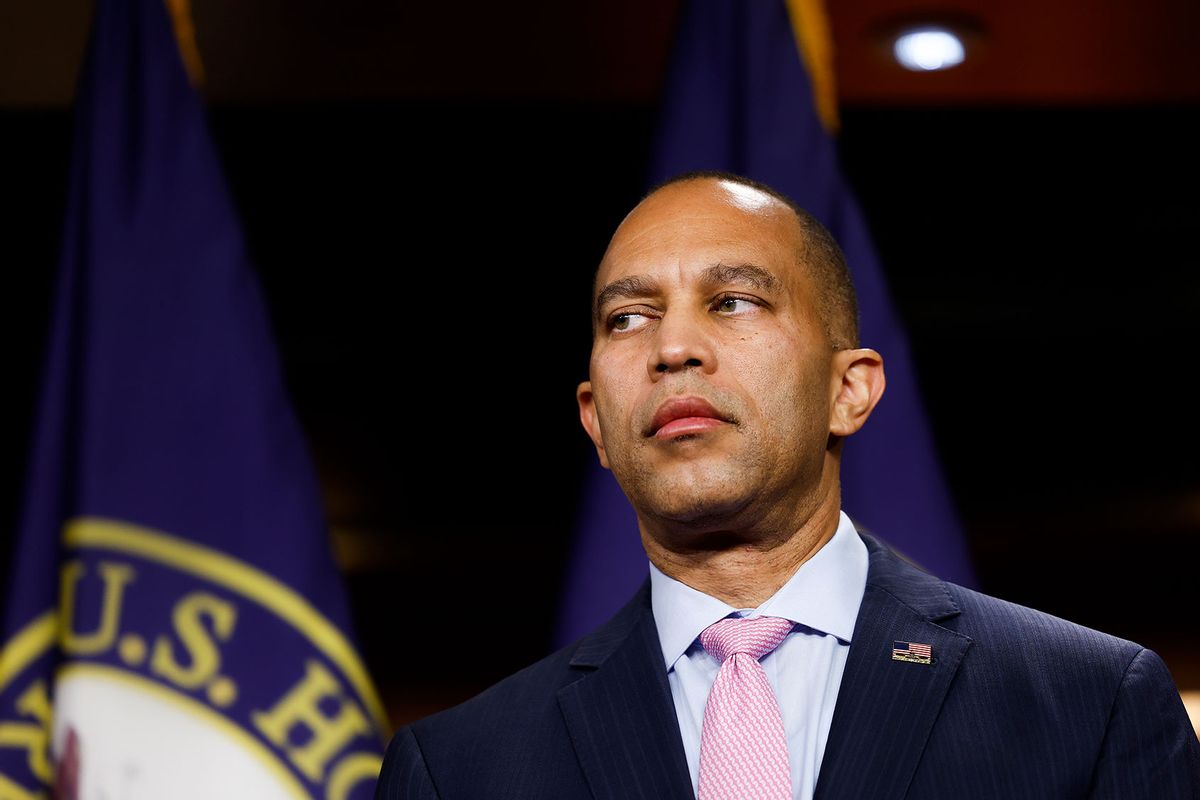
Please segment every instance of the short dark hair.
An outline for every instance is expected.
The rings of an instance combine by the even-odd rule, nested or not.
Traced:
[[[714,170],[685,172],[666,179],[649,190],[643,199],[670,185],[705,179],[727,181],[758,190],[785,204],[795,215],[801,230],[804,250],[797,255],[801,265],[808,267],[817,285],[818,292],[817,303],[826,333],[836,350],[859,347],[859,313],[857,296],[843,251],[826,227],[810,213],[786,195],[770,186],[734,173]]]

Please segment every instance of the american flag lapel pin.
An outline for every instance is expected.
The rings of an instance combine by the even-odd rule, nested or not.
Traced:
[[[893,641],[892,660],[928,665],[932,663],[932,654],[931,645],[923,643],[900,641]]]

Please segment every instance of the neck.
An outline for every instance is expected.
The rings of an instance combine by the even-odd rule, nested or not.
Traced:
[[[650,561],[664,574],[736,608],[753,608],[759,606],[777,592],[801,566],[831,540],[839,524],[840,493],[835,491],[795,528],[774,531],[754,530],[705,532],[702,541],[655,535],[644,522],[640,525],[643,543]]]

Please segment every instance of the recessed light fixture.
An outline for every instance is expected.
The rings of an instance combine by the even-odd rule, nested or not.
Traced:
[[[925,25],[905,28],[898,33],[893,41],[892,52],[897,62],[907,69],[920,72],[925,72],[949,69],[962,63],[965,58],[966,50],[962,39],[950,28],[934,25]]]

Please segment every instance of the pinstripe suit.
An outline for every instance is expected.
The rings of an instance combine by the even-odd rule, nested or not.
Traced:
[[[904,562],[871,537],[863,535],[870,553],[869,573],[816,790],[817,799],[850,798],[1200,798],[1200,748],[1166,667],[1155,654],[1137,645],[937,580]],[[650,604],[648,583],[613,620],[573,645],[508,678],[472,700],[398,731],[388,750],[376,795],[377,799],[591,798],[621,800],[693,797]],[[892,660],[892,643],[896,640],[931,644],[934,663],[927,665]]]

